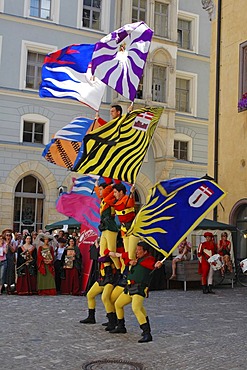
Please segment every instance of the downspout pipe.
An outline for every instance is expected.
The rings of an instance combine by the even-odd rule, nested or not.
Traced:
[[[214,179],[216,183],[218,183],[219,171],[218,171],[219,149],[218,140],[219,142],[219,114],[220,92],[220,74],[221,52],[221,19],[222,5],[222,1],[218,0],[217,21],[217,33],[216,56],[216,79],[215,92],[216,90],[215,97],[215,127],[214,134],[215,132],[214,145]],[[217,220],[218,214],[218,210],[217,206],[216,206],[213,211],[213,218],[216,222]]]

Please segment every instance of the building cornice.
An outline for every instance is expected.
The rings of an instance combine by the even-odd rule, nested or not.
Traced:
[[[34,26],[37,27],[69,33],[79,35],[85,37],[89,37],[94,38],[98,40],[103,37],[105,33],[101,31],[90,30],[84,29],[86,28],[79,29],[72,27],[54,23],[41,20],[21,17],[5,14],[1,13],[3,14],[0,14],[0,21],[1,19],[12,22],[17,23]]]
[[[201,55],[188,52],[180,50],[178,50],[177,55],[178,57],[182,57],[192,59],[199,61],[206,62],[206,63],[210,63],[210,57],[208,56]]]
[[[38,90],[37,92],[33,92],[28,90],[21,90],[13,89],[1,88],[0,86],[0,95],[5,96],[11,96],[20,97],[25,99],[29,99],[42,101],[47,103],[66,104],[74,106],[76,106],[79,108],[83,106],[84,108],[88,108],[87,106],[82,104],[77,101],[72,99],[68,99],[64,98],[65,99],[49,98],[41,98],[38,94]],[[101,109],[105,109],[109,108],[109,103],[101,103]]]
[[[175,121],[184,122],[184,123],[197,124],[202,124],[208,126],[209,120],[207,119],[203,119],[187,116],[185,116],[175,115]]]

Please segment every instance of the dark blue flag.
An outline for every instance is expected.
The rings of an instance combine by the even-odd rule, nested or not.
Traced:
[[[137,215],[128,233],[134,235],[143,239],[160,252],[166,257],[170,255],[184,239],[227,194],[213,181],[202,178],[176,178],[169,180],[160,182],[151,189],[145,205],[141,209]]]

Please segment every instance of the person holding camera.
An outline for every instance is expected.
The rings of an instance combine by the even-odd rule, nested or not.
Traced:
[[[179,244],[178,249],[179,254],[172,260],[172,274],[170,278],[170,280],[172,280],[176,279],[176,268],[177,262],[183,261],[187,261],[191,259],[191,245],[188,241],[187,243],[187,238],[186,238]]]

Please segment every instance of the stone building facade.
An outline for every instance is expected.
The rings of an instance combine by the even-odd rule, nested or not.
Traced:
[[[42,156],[44,147],[55,133],[77,116],[93,118],[95,114],[93,110],[73,100],[63,99],[41,99],[38,94],[41,67],[46,54],[71,44],[94,43],[113,30],[125,24],[143,20],[155,31],[144,72],[134,104],[136,108],[148,105],[162,105],[164,109],[161,119],[137,179],[136,185],[140,203],[144,203],[148,190],[155,182],[173,177],[190,176],[203,176],[207,171],[208,83],[209,79],[210,25],[207,15],[197,0],[158,0],[141,1],[137,0],[72,0],[68,1],[56,0],[39,1],[27,0],[0,0],[0,181],[0,204],[1,208],[0,221],[1,228],[13,226],[15,230],[43,228],[48,224],[65,218],[54,209],[59,187],[70,189],[72,176],[79,177],[63,168],[48,163]],[[100,110],[100,117],[109,120],[109,108],[112,103],[121,104],[125,112],[130,102],[109,88],[103,98]]]

